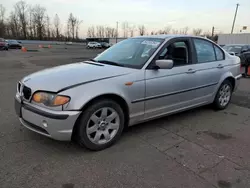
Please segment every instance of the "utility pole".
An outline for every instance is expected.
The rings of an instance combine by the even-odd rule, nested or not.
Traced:
[[[238,2],[236,5],[236,9],[233,21],[232,30],[231,29],[231,34],[233,34],[235,23],[237,15],[239,4]]]
[[[116,42],[117,44],[118,32],[118,22],[116,22]]]
[[[214,35],[214,29],[215,29],[213,25],[212,30],[212,38]]]

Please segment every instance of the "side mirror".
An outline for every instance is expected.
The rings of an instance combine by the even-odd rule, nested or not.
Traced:
[[[162,60],[156,60],[155,64],[157,64],[155,65],[161,69],[172,69],[173,67],[173,60],[168,60],[164,59]]]
[[[235,56],[235,52],[229,52],[229,54]]]

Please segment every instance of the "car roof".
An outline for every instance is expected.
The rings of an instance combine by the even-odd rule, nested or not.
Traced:
[[[244,46],[249,44],[227,44],[224,46]]]
[[[173,38],[186,37],[201,38],[205,39],[204,38],[204,37],[195,36],[191,35],[174,34],[166,34],[162,35],[155,35],[143,36],[131,37],[134,38],[153,38],[166,39]]]

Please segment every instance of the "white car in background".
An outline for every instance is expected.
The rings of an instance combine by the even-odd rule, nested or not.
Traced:
[[[74,44],[70,41],[66,42],[66,45],[70,45]]]
[[[102,48],[101,44],[97,42],[90,42],[87,44],[87,48]]]

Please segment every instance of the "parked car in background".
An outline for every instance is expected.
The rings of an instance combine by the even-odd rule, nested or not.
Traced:
[[[64,44],[68,45],[70,45],[74,44],[70,41],[69,41]]]
[[[229,53],[233,54],[237,56],[240,56],[242,53],[250,51],[250,44],[227,44],[229,45],[225,45],[224,44],[223,49]]]
[[[107,48],[111,47],[111,44],[106,42],[102,42],[100,43],[102,47],[103,48]]]
[[[7,40],[9,49],[21,49],[22,47],[22,45],[20,44],[21,43],[16,40]]]
[[[102,45],[100,43],[96,42],[90,42],[87,44],[87,48],[102,48]]]
[[[8,50],[8,44],[5,39],[1,38],[0,39],[0,50]]]
[[[76,140],[79,144],[92,150],[102,150],[112,145],[120,138],[125,127],[130,126],[164,116],[204,105],[211,104],[218,110],[226,109],[230,102],[232,94],[237,88],[241,74],[239,57],[230,55],[215,43],[202,37],[182,35],[160,35],[158,36],[143,36],[126,39],[114,45],[100,54],[92,60],[55,67],[31,74],[18,81],[15,99],[15,109],[21,123],[25,127],[44,136],[58,140]],[[93,42],[89,44],[94,46]]]

